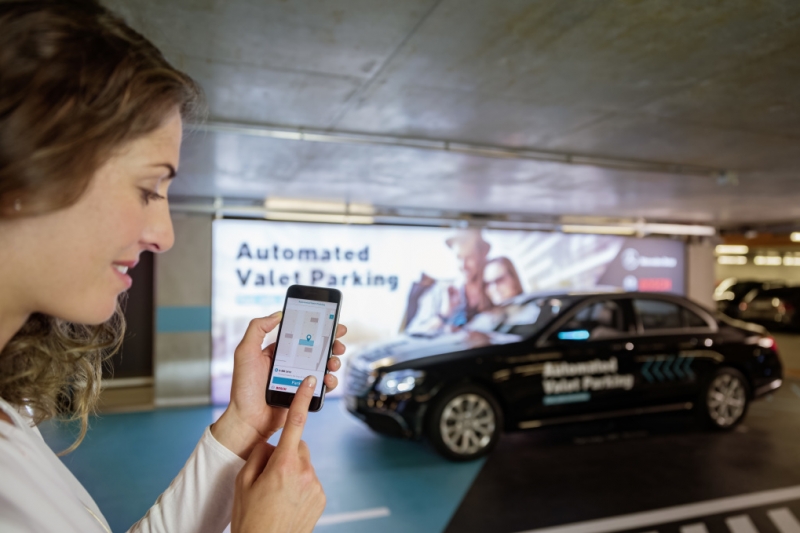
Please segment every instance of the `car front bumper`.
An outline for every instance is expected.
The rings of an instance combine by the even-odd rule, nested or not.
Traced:
[[[426,405],[418,401],[410,394],[391,396],[380,395],[371,391],[365,396],[345,395],[345,404],[348,411],[363,421],[374,431],[391,436],[409,439],[417,439],[421,437],[423,432],[423,422]]]

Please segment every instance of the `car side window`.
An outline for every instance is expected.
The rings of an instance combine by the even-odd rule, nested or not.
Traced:
[[[633,299],[633,305],[636,313],[644,330],[648,331],[668,329],[680,329],[682,326],[681,307],[674,303],[660,300],[640,299]]]
[[[702,318],[694,312],[682,306],[683,319],[683,323],[685,327],[690,328],[707,328],[708,326],[707,322]]]
[[[615,337],[627,334],[623,312],[618,303],[612,300],[589,304],[580,310],[551,336],[551,341],[596,340]]]

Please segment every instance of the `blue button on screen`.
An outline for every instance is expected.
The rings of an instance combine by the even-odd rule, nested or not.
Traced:
[[[294,379],[279,377],[273,377],[273,383],[280,385],[286,385],[294,387],[298,387],[302,384],[302,380]]]
[[[334,319],[334,314],[330,314],[329,317],[329,319],[332,319],[330,320]]]

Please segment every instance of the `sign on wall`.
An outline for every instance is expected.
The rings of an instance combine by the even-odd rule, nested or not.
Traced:
[[[251,319],[281,310],[287,286],[298,284],[334,287],[343,292],[341,320],[350,329],[346,339],[349,356],[372,343],[386,341],[401,333],[433,336],[460,328],[490,308],[534,292],[568,290],[616,289],[684,293],[684,244],[667,239],[639,239],[614,236],[499,230],[424,228],[392,226],[353,226],[238,220],[218,220],[213,223],[212,310],[212,401],[220,405],[228,402],[234,351]]]

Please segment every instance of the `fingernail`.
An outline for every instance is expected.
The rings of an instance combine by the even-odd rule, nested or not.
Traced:
[[[282,316],[282,311],[278,311],[269,316],[268,318],[278,318]]]
[[[313,388],[316,386],[317,380],[315,376],[308,376],[307,381],[307,385],[309,388]]]

